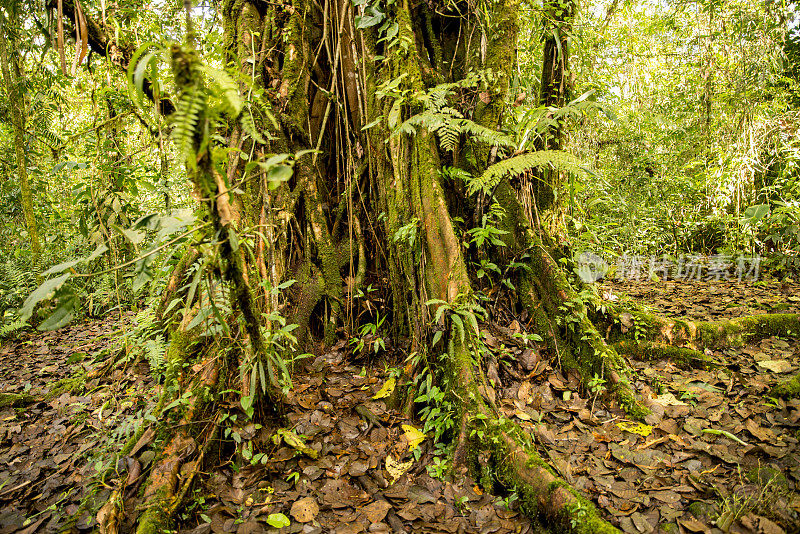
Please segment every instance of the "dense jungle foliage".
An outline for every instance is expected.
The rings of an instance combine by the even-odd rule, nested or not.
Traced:
[[[655,353],[710,365],[710,351],[748,339],[800,333],[797,316],[787,313],[698,322],[662,317],[635,301],[605,301],[595,281],[686,279],[793,283],[800,271],[800,3],[751,0],[652,1],[648,0],[304,0],[133,0],[6,0],[0,8],[0,129],[0,339],[8,340],[89,320],[113,318],[123,324],[120,345],[99,354],[104,374],[146,362],[158,401],[114,440],[98,470],[99,488],[148,431],[159,446],[129,527],[146,534],[172,529],[205,460],[226,455],[254,465],[267,456],[242,432],[236,416],[275,434],[301,453],[315,457],[283,423],[295,373],[322,354],[341,350],[355,362],[386,360],[392,375],[386,395],[433,439],[438,475],[471,472],[487,491],[514,487],[528,514],[554,518],[566,531],[611,533],[617,529],[538,455],[520,427],[501,416],[489,386],[498,383],[497,327],[521,349],[540,351],[560,370],[575,372],[582,393],[635,421],[648,421],[652,408],[627,357]],[[103,533],[120,529],[124,484],[104,503],[87,504]],[[775,398],[796,396],[796,384],[773,390]]]

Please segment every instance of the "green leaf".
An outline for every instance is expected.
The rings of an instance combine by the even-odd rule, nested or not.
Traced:
[[[400,118],[401,107],[400,106],[401,100],[397,99],[394,102],[388,116],[388,124],[390,128],[395,128],[399,122]]]
[[[194,328],[206,320],[210,316],[213,310],[210,306],[205,308],[201,308],[197,314],[192,320],[186,328],[186,332]]]
[[[100,244],[89,256],[84,259],[85,262],[90,262],[98,258],[103,254],[109,250],[105,244]]]
[[[143,108],[146,100],[143,90],[145,76],[145,72],[151,63],[155,64],[156,55],[159,48],[156,42],[146,42],[136,50],[129,63],[128,72],[128,82],[130,96],[134,103]],[[154,48],[156,49],[156,51],[147,52]]]
[[[69,261],[58,264],[52,267],[43,273],[43,276],[47,276],[58,273],[71,268],[80,264],[89,262],[95,259],[107,251],[109,249],[104,244],[100,244],[90,256],[76,260]]]
[[[747,208],[746,209],[743,216],[743,220],[748,223],[752,225],[756,223],[768,214],[770,210],[770,204],[757,204],[759,205],[754,205]]]
[[[380,123],[383,120],[383,116],[381,116],[366,125],[361,128],[361,132],[369,129],[375,126]]]
[[[259,375],[261,383],[262,393],[265,394],[267,393],[267,384],[264,366],[260,360],[256,363],[259,371]]]
[[[142,242],[146,236],[146,233],[130,229],[126,229],[117,227],[117,230],[129,240],[133,244],[138,244]]]
[[[478,328],[477,319],[474,313],[470,312],[469,313],[465,313],[464,316],[465,317],[467,321],[473,329],[474,332],[478,332]]]
[[[451,316],[453,322],[457,328],[460,336],[461,342],[463,343],[465,339],[465,330],[462,318],[458,314],[454,313]]]
[[[291,166],[287,165],[278,165],[269,169],[267,173],[267,179],[269,182],[269,187],[273,189],[277,188],[280,184],[289,180],[293,174],[293,170]]]
[[[434,334],[432,341],[432,347],[435,347],[436,345],[440,340],[443,334],[442,330],[437,330]]]
[[[133,291],[136,292],[153,279],[154,275],[151,265],[154,261],[156,257],[156,254],[151,254],[141,258],[135,263],[134,270],[134,278],[132,284]]]
[[[61,263],[54,266],[50,268],[43,273],[43,276],[49,276],[53,274],[59,273],[63,271],[71,268],[83,262],[83,259],[79,259]]]
[[[287,516],[281,513],[274,513],[269,515],[267,519],[267,523],[271,526],[275,528],[279,528],[286,527],[290,526],[290,521]]]
[[[67,273],[60,276],[45,281],[27,297],[19,311],[20,318],[24,321],[28,320],[32,314],[35,307],[40,301],[51,298],[60,287],[70,278],[71,274]]]
[[[356,25],[356,29],[365,29],[380,24],[385,18],[385,14],[377,9],[375,6],[368,6],[364,15],[358,16],[355,17]]]
[[[254,408],[255,394],[248,396],[242,396],[240,400],[241,405],[243,410],[249,419],[252,419],[254,412]]]
[[[70,322],[74,314],[74,312],[78,304],[78,298],[74,295],[70,295],[67,297],[60,300],[58,308],[44,321],[39,325],[38,329],[41,331],[46,331],[55,330],[64,326]]]

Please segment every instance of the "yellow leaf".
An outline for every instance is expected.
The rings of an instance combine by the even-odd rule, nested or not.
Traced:
[[[646,437],[652,433],[653,427],[649,425],[646,425],[641,423],[625,421],[616,424],[621,429],[625,431],[640,435]]]
[[[531,421],[532,417],[528,414],[527,413],[520,410],[516,410],[514,414],[517,418],[523,421]]]
[[[391,455],[387,455],[386,460],[386,468],[387,472],[391,478],[393,483],[409,470],[413,464],[413,459],[405,463],[402,463],[393,459]]]
[[[410,425],[403,424],[401,426],[409,443],[409,450],[412,451],[418,447],[426,438],[427,436],[416,428]]]
[[[309,447],[292,431],[283,429],[279,429],[277,434],[283,441],[287,445],[308,456],[313,459],[318,459],[318,451]]]
[[[384,384],[380,390],[371,398],[376,399],[380,399],[385,398],[392,394],[395,388],[395,377],[390,377]]]

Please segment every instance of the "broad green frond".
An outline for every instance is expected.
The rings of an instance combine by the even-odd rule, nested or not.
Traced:
[[[439,112],[426,111],[413,116],[408,119],[396,128],[392,135],[405,134],[416,134],[416,127],[424,127],[429,131],[437,134],[442,150],[453,151],[459,138],[463,134],[467,134],[476,140],[487,144],[504,147],[514,147],[513,139],[502,133],[482,126],[466,118],[458,111],[452,108],[443,108]]]
[[[570,153],[559,150],[545,150],[522,154],[499,162],[487,168],[480,178],[469,183],[468,188],[469,194],[473,194],[481,190],[488,192],[496,186],[502,178],[511,175],[516,176],[533,169],[540,169],[545,168],[578,174],[587,172],[581,165],[580,160]]]

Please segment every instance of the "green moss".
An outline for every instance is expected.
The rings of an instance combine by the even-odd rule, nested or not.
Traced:
[[[753,483],[757,484],[763,488],[769,484],[776,488],[787,489],[788,487],[788,481],[783,473],[773,468],[767,467],[760,467],[750,470],[746,475],[746,479]]]
[[[512,455],[500,433],[509,434],[523,449],[529,458],[525,464],[527,468],[543,468],[555,478],[547,486],[545,490],[549,495],[563,487],[572,495],[572,502],[566,505],[556,519],[558,531],[582,534],[619,534],[619,530],[600,518],[595,506],[583,497],[555,474],[551,467],[545,462],[527,442],[522,431],[511,422],[507,425],[490,422],[490,431],[492,435],[489,442],[493,444],[493,450],[496,461],[498,479],[507,487],[514,487],[519,496],[522,511],[534,517],[542,512],[539,503],[542,496],[539,491],[528,483],[514,469],[508,459]]]
[[[0,393],[0,408],[11,407],[23,407],[38,402],[40,399],[27,394]]]
[[[147,508],[141,515],[139,519],[136,534],[160,534],[172,528],[171,514],[169,512],[169,500],[166,496],[166,490],[160,487],[154,496],[149,498],[147,504]]]
[[[770,396],[785,398],[792,398],[800,396],[800,372],[793,377],[783,381],[776,385],[770,392]]]
[[[717,348],[725,346],[740,346],[747,342],[757,341],[772,336],[800,336],[800,317],[796,314],[762,314],[723,321],[707,322],[701,322],[696,324],[697,331],[696,342],[698,346],[713,348]]]
[[[745,317],[735,320],[744,329],[748,332],[748,340],[760,339],[772,336],[787,336],[796,337],[800,336],[800,316],[796,314],[763,314],[753,316]]]
[[[696,519],[703,521],[709,521],[715,518],[716,514],[712,505],[702,501],[695,501],[689,505],[688,510]]]
[[[651,410],[641,405],[631,390],[629,385],[625,384],[620,384],[615,389],[615,394],[618,401],[623,409],[631,418],[640,420],[651,413]]]
[[[85,384],[85,373],[80,371],[76,376],[59,380],[53,385],[48,393],[44,397],[44,401],[50,401],[66,393],[70,393],[82,389]]]
[[[742,330],[739,325],[730,321],[721,321],[717,322],[709,322],[697,323],[697,332],[696,337],[699,344],[706,347],[719,347],[727,345],[739,345],[743,344],[743,339],[740,334]]]
[[[183,365],[187,358],[188,347],[193,339],[189,334],[179,329],[174,329],[170,335],[170,343],[165,355],[166,368],[165,385],[169,386],[177,383],[179,374],[183,369]]]

